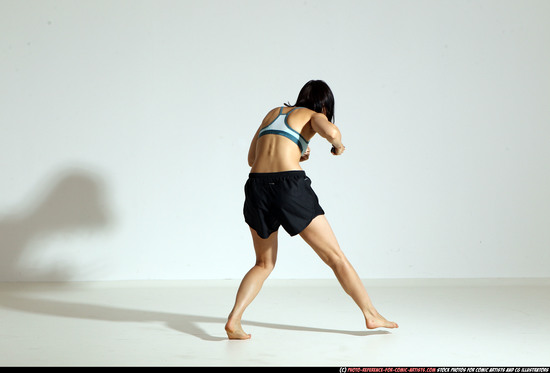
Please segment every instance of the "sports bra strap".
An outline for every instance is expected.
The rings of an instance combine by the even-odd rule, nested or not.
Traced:
[[[285,114],[282,113],[284,108],[285,107],[281,106],[279,115],[273,121],[259,131],[258,138],[264,135],[269,134],[274,134],[283,136],[288,138],[297,144],[303,155],[307,149],[308,142],[301,134],[288,125],[287,121],[288,115],[293,111],[300,107],[295,107]]]
[[[295,107],[293,108],[285,114],[282,114],[283,108],[282,106],[280,110],[280,115],[284,115],[286,116],[288,115],[295,110],[299,108],[303,108],[301,107]]]

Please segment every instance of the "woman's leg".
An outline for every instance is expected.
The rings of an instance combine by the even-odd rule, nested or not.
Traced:
[[[247,307],[253,300],[259,292],[264,282],[272,271],[276,262],[278,237],[276,232],[272,233],[266,240],[259,237],[255,230],[250,229],[252,234],[255,252],[256,252],[256,262],[253,268],[244,276],[237,293],[235,304],[229,316],[225,329],[230,339],[248,339],[252,336],[244,332],[241,325],[241,319],[244,312]]]
[[[326,264],[330,266],[344,290],[352,298],[362,311],[365,317],[367,328],[372,329],[380,327],[393,328],[399,327],[396,323],[388,321],[380,315],[373,305],[369,296],[364,286],[356,272],[341,250],[334,234],[325,216],[320,214],[311,222],[305,230],[300,233],[300,236],[307,242]]]

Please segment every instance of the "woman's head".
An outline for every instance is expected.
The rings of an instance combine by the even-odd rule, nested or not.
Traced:
[[[316,112],[325,114],[330,122],[334,122],[334,96],[329,86],[323,80],[311,80],[304,85],[299,93],[295,106],[308,108]]]

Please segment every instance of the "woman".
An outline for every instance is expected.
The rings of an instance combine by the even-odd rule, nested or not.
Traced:
[[[332,155],[341,155],[345,150],[339,129],[332,123],[334,115],[334,100],[332,92],[325,82],[311,80],[300,90],[295,106],[275,108],[267,114],[254,136],[248,154],[248,162],[251,167],[249,178],[245,186],[245,201],[244,210],[245,220],[250,227],[256,255],[256,263],[243,279],[237,293],[235,304],[228,318],[225,328],[229,339],[247,339],[252,336],[244,332],[241,325],[241,318],[246,308],[256,296],[274,267],[277,254],[277,235],[280,224],[292,236],[299,234],[334,272],[342,287],[352,298],[363,312],[368,330],[380,327],[397,328],[398,324],[386,320],[376,311],[358,275],[341,250],[314,192],[311,188],[311,182],[298,163],[309,159],[310,150],[307,144],[316,133],[326,139],[332,146]]]

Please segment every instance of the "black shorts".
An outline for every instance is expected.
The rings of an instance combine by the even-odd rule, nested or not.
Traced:
[[[243,210],[246,223],[264,239],[277,230],[281,224],[292,237],[306,228],[315,217],[325,213],[319,204],[317,196],[311,187],[311,181],[302,170],[271,173],[250,173],[245,186],[245,201]]]

